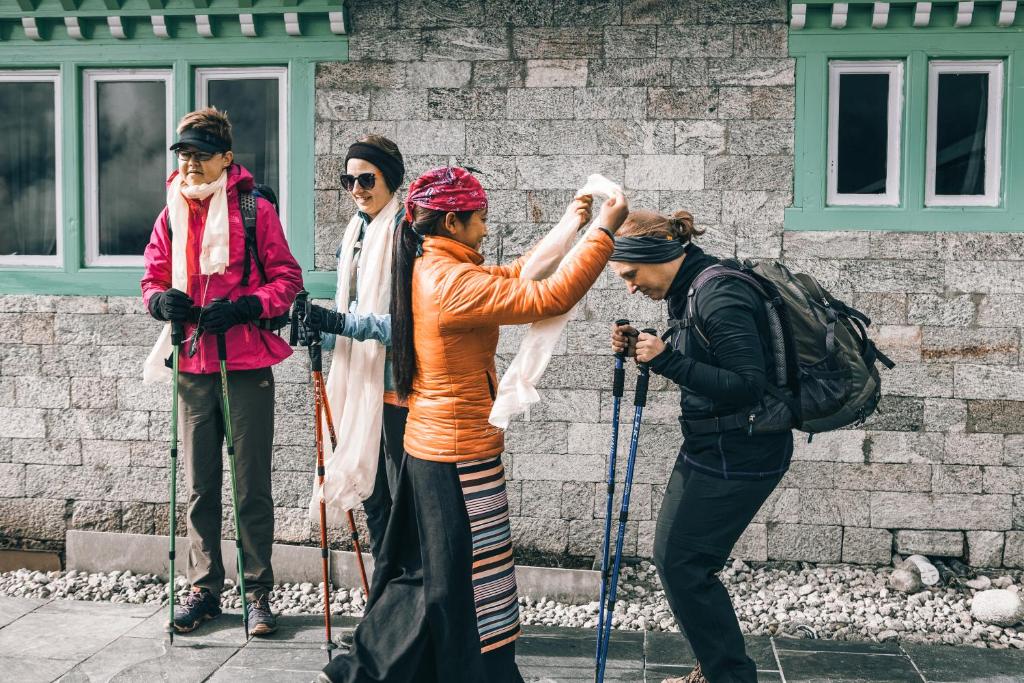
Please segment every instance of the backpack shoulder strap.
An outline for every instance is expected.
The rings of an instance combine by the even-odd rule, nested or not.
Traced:
[[[256,196],[250,192],[239,192],[238,196],[239,202],[239,207],[243,222],[245,234],[245,247],[246,256],[243,263],[243,269],[241,282],[242,286],[248,286],[251,268],[251,261],[255,261],[263,280],[267,280],[266,274],[258,253],[257,236],[257,205]]]
[[[706,344],[710,342],[697,323],[699,319],[697,315],[696,302],[697,295],[704,287],[708,283],[718,278],[729,277],[741,280],[750,284],[759,295],[766,299],[770,299],[765,289],[756,277],[729,261],[725,261],[708,267],[697,276],[691,285],[687,293],[686,317],[690,322],[688,326],[693,327]]]

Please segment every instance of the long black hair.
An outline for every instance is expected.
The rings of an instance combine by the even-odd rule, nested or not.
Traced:
[[[413,379],[416,373],[416,363],[413,334],[412,279],[415,261],[420,252],[423,239],[428,236],[443,234],[442,225],[447,212],[413,206],[413,223],[404,218],[399,225],[393,249],[391,303],[390,307],[392,330],[392,362],[397,395],[404,400],[411,394]],[[464,224],[470,220],[473,211],[454,212],[457,219]]]

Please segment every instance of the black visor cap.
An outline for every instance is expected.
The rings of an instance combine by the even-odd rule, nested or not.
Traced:
[[[172,151],[176,151],[182,148],[191,147],[203,152],[214,154],[218,153],[222,153],[230,150],[230,146],[227,141],[220,137],[211,133],[193,128],[190,128],[183,131],[179,134],[178,139],[169,149]]]

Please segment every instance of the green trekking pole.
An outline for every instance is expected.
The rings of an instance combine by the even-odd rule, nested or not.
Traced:
[[[249,640],[248,615],[244,575],[244,560],[241,536],[236,480],[235,454],[231,420],[226,362],[227,358],[225,334],[218,334],[217,339],[217,345],[220,368],[225,434],[230,472],[233,513],[235,525],[237,567],[241,600],[242,614],[246,640]]]
[[[169,581],[168,588],[169,610],[169,621],[167,627],[170,643],[173,647],[174,632],[175,586],[175,553],[176,531],[176,493],[178,404],[179,361],[180,351],[183,335],[183,326],[181,322],[171,322],[172,363],[172,402],[170,432],[170,491],[169,530],[170,534],[169,545]]]

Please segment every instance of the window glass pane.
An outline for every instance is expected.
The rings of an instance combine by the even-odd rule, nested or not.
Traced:
[[[887,168],[889,74],[851,74],[840,74],[839,81],[837,172],[837,192],[843,194],[884,194],[886,190]]]
[[[0,255],[57,255],[56,197],[56,148],[54,82],[0,82]]]
[[[207,97],[209,105],[227,112],[232,125],[233,147],[235,161],[249,170],[255,178],[257,183],[267,184],[280,194],[279,163],[279,82],[276,78],[262,79],[214,80],[209,81]]]
[[[936,141],[935,195],[985,195],[985,150],[988,103],[989,75],[984,73],[939,73],[938,78],[937,103],[935,135]]]
[[[97,124],[99,243],[99,255],[141,255],[149,239],[154,220],[166,202],[167,155],[166,86],[163,81],[101,81],[97,83]]]

